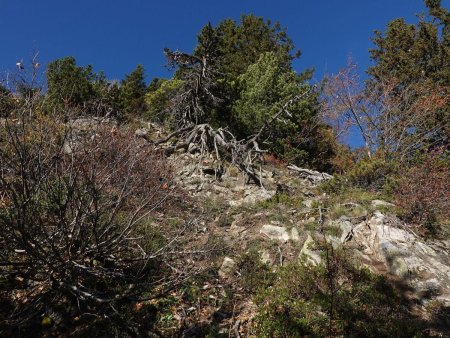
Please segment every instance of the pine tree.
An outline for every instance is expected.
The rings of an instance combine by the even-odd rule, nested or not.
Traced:
[[[138,65],[130,74],[126,75],[125,79],[121,82],[120,95],[120,99],[123,113],[129,118],[133,116],[141,116],[146,110],[145,95],[147,91],[145,80],[145,73],[143,65]]]
[[[92,66],[80,67],[76,65],[76,61],[74,57],[65,57],[51,62],[48,66],[46,74],[48,90],[47,91],[47,99],[49,106],[56,107],[65,108],[69,107],[74,108],[81,108],[89,101],[95,97],[95,91],[93,85],[95,75],[92,70]]]

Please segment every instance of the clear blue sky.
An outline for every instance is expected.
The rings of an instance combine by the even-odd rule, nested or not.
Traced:
[[[1,35],[0,58],[0,73],[14,69],[15,62],[21,59],[28,60],[35,50],[40,52],[39,58],[43,64],[60,57],[73,55],[81,65],[92,64],[95,71],[104,70],[108,78],[121,79],[139,63],[144,64],[148,80],[155,76],[169,76],[164,66],[165,61],[162,51],[164,47],[189,51],[194,47],[196,34],[204,24],[210,21],[214,24],[225,18],[239,19],[240,15],[250,13],[277,21],[287,28],[297,47],[302,50],[303,56],[293,65],[297,71],[314,66],[316,70],[315,79],[320,80],[324,72],[332,72],[344,65],[349,54],[364,69],[369,63],[368,50],[371,46],[370,38],[374,29],[383,29],[390,19],[404,17],[411,22],[416,22],[415,14],[424,10],[423,0],[266,0],[173,0],[159,1],[129,0],[125,1],[113,0],[20,0],[0,0],[0,27]],[[443,4],[448,6],[449,0],[443,0]]]
[[[35,51],[39,51],[39,60],[44,65],[50,61],[65,56],[74,56],[81,65],[93,64],[95,71],[103,70],[109,79],[121,79],[139,63],[145,66],[148,81],[154,77],[169,77],[170,73],[164,67],[165,59],[162,51],[164,47],[191,52],[196,42],[196,33],[210,20],[214,25],[226,18],[238,19],[243,14],[252,14],[280,22],[303,54],[293,65],[298,72],[310,67],[316,67],[315,80],[319,81],[325,73],[335,72],[346,64],[347,58],[351,55],[362,71],[370,64],[368,49],[372,47],[371,38],[375,29],[383,30],[388,22],[394,18],[403,17],[409,22],[417,22],[416,14],[425,11],[423,0],[228,0],[129,0],[125,1],[113,0],[0,0],[0,76],[15,68],[15,64],[19,59],[29,60]],[[450,0],[442,0],[442,4],[448,8]]]

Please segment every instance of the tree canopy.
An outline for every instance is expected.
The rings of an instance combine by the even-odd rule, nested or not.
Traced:
[[[389,111],[390,116],[395,116],[396,121],[403,121],[400,129],[406,128],[406,134],[413,136],[422,135],[422,141],[419,146],[448,144],[448,140],[450,120],[449,106],[450,66],[450,14],[447,9],[443,8],[439,0],[427,0],[428,15],[421,15],[417,25],[407,24],[404,19],[396,19],[388,23],[386,32],[376,31],[373,40],[375,48],[370,51],[371,57],[375,64],[367,70],[370,77],[367,87],[369,91],[377,91],[382,99],[395,100],[397,109]],[[388,94],[384,95],[382,88],[391,87]],[[412,112],[415,117],[411,120]]]
[[[74,57],[65,57],[54,61],[49,64],[46,73],[48,90],[47,91],[47,99],[53,104],[60,106],[81,107],[87,102],[94,98],[95,94],[93,83],[95,79],[95,75],[93,72],[93,67],[89,65],[85,67],[77,66],[76,61]]]

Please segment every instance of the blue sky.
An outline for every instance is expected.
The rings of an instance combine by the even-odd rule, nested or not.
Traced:
[[[369,64],[368,49],[372,46],[370,38],[374,29],[384,29],[387,22],[394,18],[404,17],[411,22],[416,22],[415,14],[424,11],[423,0],[277,0],[207,0],[177,0],[155,1],[131,0],[125,1],[107,0],[33,0],[0,0],[0,27],[2,34],[0,52],[0,71],[2,75],[9,70],[13,70],[16,62],[23,58],[26,62],[35,51],[39,51],[39,59],[44,64],[54,59],[70,55],[75,57],[80,65],[92,64],[96,71],[103,70],[110,79],[120,79],[140,62],[145,66],[148,80],[155,76],[170,76],[164,66],[165,60],[162,51],[164,47],[189,51],[194,47],[196,34],[204,24],[210,21],[214,24],[225,18],[239,19],[240,15],[251,13],[280,22],[287,30],[297,47],[302,50],[303,56],[293,64],[297,72],[309,67],[316,67],[315,80],[320,80],[324,72],[334,72],[344,65],[349,55],[364,69]],[[448,7],[450,0],[444,0],[443,4]]]
[[[93,64],[95,71],[103,70],[109,79],[121,79],[139,63],[145,66],[148,82],[154,77],[171,77],[165,66],[165,60],[162,50],[166,47],[189,52],[194,48],[198,31],[210,20],[214,25],[226,18],[238,19],[243,14],[253,14],[279,22],[286,28],[296,47],[302,51],[302,57],[294,62],[294,69],[299,72],[314,66],[316,70],[313,80],[320,81],[324,73],[333,73],[345,65],[349,55],[359,66],[362,74],[370,63],[368,49],[373,46],[370,40],[375,29],[382,30],[391,19],[403,17],[410,23],[417,22],[416,14],[426,10],[422,0],[224,0],[167,0],[163,1],[139,0],[79,0],[75,1],[63,0],[0,0],[0,28],[1,34],[0,59],[0,79],[8,72],[15,70],[15,64],[19,59],[30,60],[35,51],[39,51],[39,61],[45,65],[50,61],[65,56],[74,56],[81,65]],[[361,142],[353,135],[347,141],[354,146]],[[449,8],[450,0],[442,0],[443,7]]]

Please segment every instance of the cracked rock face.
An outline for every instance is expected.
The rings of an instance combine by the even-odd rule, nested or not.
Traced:
[[[375,212],[372,218],[353,227],[349,232],[347,244],[356,244],[363,262],[370,267],[377,267],[376,270],[380,270],[380,264],[388,272],[401,278],[415,289],[418,296],[425,302],[431,297],[444,302],[445,306],[450,306],[450,262],[448,246],[438,241],[426,242],[407,229],[398,228],[393,226],[388,218],[380,212]]]

